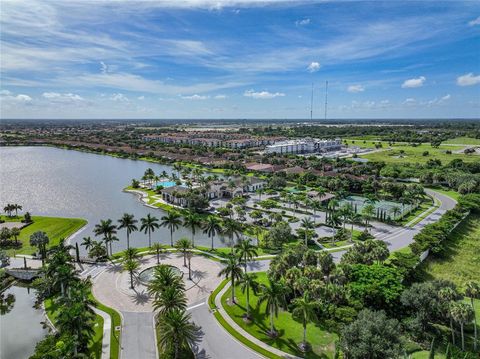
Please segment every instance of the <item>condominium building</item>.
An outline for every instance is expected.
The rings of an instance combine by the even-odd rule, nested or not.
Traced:
[[[330,140],[322,139],[318,139],[307,138],[303,139],[298,139],[276,142],[274,144],[266,146],[265,152],[268,153],[291,154],[295,154],[324,152],[335,151],[341,149],[342,144],[342,140],[338,138]]]

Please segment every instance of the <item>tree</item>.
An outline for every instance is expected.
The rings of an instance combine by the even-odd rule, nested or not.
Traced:
[[[473,310],[474,328],[474,351],[477,351],[477,343],[478,339],[477,326],[476,314],[474,304],[474,300],[479,298],[480,296],[480,284],[474,281],[470,281],[466,283],[466,285],[465,296],[469,298],[470,298],[471,304]]]
[[[134,259],[130,259],[128,258],[123,261],[123,270],[128,271],[130,276],[130,288],[134,290],[134,283],[133,278],[135,274],[136,274],[139,267],[139,265],[138,260]]]
[[[180,276],[175,272],[171,266],[162,264],[155,267],[153,277],[148,285],[148,293],[152,296],[154,301],[158,298],[165,289],[171,287],[184,288],[184,284]]]
[[[246,240],[242,240],[235,246],[236,250],[236,253],[241,260],[243,260],[245,274],[247,271],[247,267],[248,261],[253,259],[253,258],[257,256],[257,250],[255,246],[251,244],[251,240],[249,239],[244,239]]]
[[[315,225],[314,221],[312,221],[310,217],[306,217],[301,220],[301,226],[304,230],[305,238],[304,236],[305,246],[309,245],[308,244],[308,231],[314,229]]]
[[[364,217],[365,221],[365,226],[368,230],[370,220],[372,219],[375,213],[375,208],[374,204],[368,204],[362,208],[362,216]]]
[[[258,282],[255,281],[257,277],[255,273],[251,273],[251,274],[245,272],[240,279],[240,284],[241,284],[240,288],[242,291],[242,293],[246,293],[246,314],[245,318],[249,320],[251,319],[250,308],[250,290],[252,290],[254,294],[257,294],[258,286]]]
[[[268,334],[273,337],[277,336],[277,333],[274,327],[274,316],[277,317],[279,309],[285,307],[286,303],[286,286],[281,282],[272,281],[269,277],[269,285],[262,284],[258,303],[260,304],[266,301],[266,314],[270,314],[270,330]]]
[[[10,229],[10,234],[15,240],[15,244],[17,245],[19,244],[18,240],[18,236],[19,236],[21,231],[20,230],[18,227],[14,227]]]
[[[183,255],[184,263],[184,267],[186,267],[187,266],[186,261],[186,253],[192,246],[191,242],[187,237],[186,239],[185,237],[180,239],[176,242],[175,247],[181,251]]]
[[[209,215],[203,225],[203,232],[208,235],[209,238],[211,238],[211,249],[213,252],[214,248],[214,237],[222,231],[222,227],[220,223],[220,221],[216,216],[210,215]]]
[[[455,333],[453,325],[453,318],[451,314],[452,304],[457,299],[458,295],[454,289],[450,287],[444,287],[439,290],[438,295],[442,305],[442,310],[445,316],[449,319],[453,345],[455,345]]]
[[[38,248],[41,257],[42,263],[42,267],[45,263],[46,253],[46,247],[49,242],[49,239],[45,232],[39,231],[33,233],[30,237],[30,244]]]
[[[302,297],[294,299],[293,304],[293,308],[292,315],[294,319],[302,323],[303,329],[303,340],[299,347],[302,352],[308,351],[309,345],[306,340],[307,326],[308,323],[316,319],[316,312],[315,314],[316,303],[310,299],[310,295],[308,291],[305,291]]]
[[[137,225],[136,227],[137,220],[135,219],[133,214],[124,213],[124,214],[121,219],[118,220],[119,224],[118,229],[126,228],[127,238],[127,248],[129,248],[129,237],[132,232],[138,230]]]
[[[241,233],[242,228],[241,224],[236,221],[232,219],[225,219],[222,224],[223,230],[223,234],[229,237],[231,247],[233,248],[234,244],[234,237],[238,240],[239,237],[242,232]]]
[[[96,224],[94,228],[94,234],[97,236],[102,235],[105,243],[107,256],[108,254],[108,238],[116,234],[117,232],[117,227],[113,224],[111,219],[106,219],[108,220],[102,220],[101,219],[100,224]]]
[[[141,225],[140,230],[145,232],[143,233],[147,234],[148,232],[149,246],[150,248],[151,246],[151,233],[160,227],[159,226],[158,219],[149,213],[146,217],[142,218],[141,219]]]
[[[171,246],[173,247],[174,245],[173,240],[173,236],[174,232],[178,229],[181,224],[181,217],[179,213],[175,211],[169,211],[165,217],[164,215],[161,219],[161,225],[164,227],[168,228],[170,232]]]
[[[219,277],[223,276],[227,279],[230,279],[231,283],[231,297],[232,303],[236,303],[235,300],[235,281],[241,278],[242,274],[242,270],[238,259],[234,254],[230,254],[224,267],[218,274]]]
[[[153,301],[153,308],[158,311],[162,318],[168,313],[174,310],[186,310],[187,304],[187,300],[184,291],[184,286],[173,285],[165,288],[157,295],[155,297]]]
[[[195,247],[195,243],[194,238],[196,233],[196,229],[201,227],[202,223],[201,218],[197,213],[191,211],[190,210],[184,218],[183,225],[186,227],[190,228],[191,232],[191,237],[192,247]]]
[[[461,333],[462,351],[466,350],[465,349],[464,330],[464,325],[471,322],[474,316],[473,310],[471,306],[465,303],[461,302],[454,302],[451,309],[451,314],[454,321],[460,325]]]
[[[163,316],[159,322],[159,345],[163,351],[173,350],[173,355],[174,359],[178,359],[181,358],[181,349],[187,347],[189,342],[194,342],[198,337],[198,329],[195,324],[190,322],[191,315],[180,309],[173,309]]]
[[[84,246],[87,253],[93,248],[94,244],[95,241],[89,236],[88,237],[84,237],[82,241],[81,245]]]
[[[160,262],[160,253],[161,253],[165,250],[164,245],[161,244],[157,242],[156,242],[152,245],[151,250],[155,252],[157,260],[157,264],[161,263]]]
[[[264,246],[271,248],[281,248],[284,243],[288,243],[292,237],[292,232],[291,228],[289,224],[285,222],[279,222],[274,224],[270,230],[265,237],[265,241]]]
[[[384,241],[368,239],[363,242],[358,242],[348,249],[346,253],[342,257],[341,262],[351,264],[366,264],[381,263],[385,261],[389,256],[389,251],[387,245]]]
[[[352,323],[343,329],[339,345],[347,359],[372,359],[399,358],[401,355],[401,339],[399,323],[396,319],[389,319],[383,311],[376,312],[365,309],[360,312],[357,319]]]

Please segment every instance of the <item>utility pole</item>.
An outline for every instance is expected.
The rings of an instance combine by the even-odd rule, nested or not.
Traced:
[[[327,119],[327,111],[328,95],[328,81],[327,79],[325,86],[325,122]]]
[[[312,122],[313,116],[313,99],[314,85],[312,81],[311,96],[311,101],[310,118]]]

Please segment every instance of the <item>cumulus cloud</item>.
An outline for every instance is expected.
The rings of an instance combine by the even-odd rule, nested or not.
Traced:
[[[195,95],[187,96],[179,96],[183,99],[190,100],[205,100],[209,98],[209,96],[203,95],[193,94]]]
[[[227,96],[223,94],[219,94],[213,97],[216,99],[226,99],[227,97]]]
[[[468,22],[468,25],[471,26],[475,26],[480,25],[480,16],[475,19]]]
[[[401,104],[408,106],[413,106],[417,104],[417,101],[413,98],[408,98]]]
[[[62,94],[63,93],[49,92],[44,92],[42,95],[44,98],[55,101],[66,101],[64,102],[73,101],[83,101],[84,99],[80,96],[77,94],[70,93],[66,93]]]
[[[129,102],[129,99],[124,94],[120,93],[115,93],[110,96],[110,100],[118,102]]]
[[[311,62],[309,66],[307,68],[308,71],[312,73],[315,72],[319,70],[321,66],[318,62]]]
[[[32,99],[30,96],[23,94],[19,94],[15,95],[11,92],[7,90],[2,90],[0,93],[0,98],[2,102],[21,103],[28,103],[32,101]]]
[[[305,18],[300,20],[295,21],[295,25],[298,26],[305,26],[310,24],[311,20],[309,18]]]
[[[462,86],[470,86],[475,85],[480,83],[480,75],[476,76],[472,73],[469,73],[458,77],[457,80],[457,85]]]
[[[285,96],[285,94],[280,92],[272,93],[267,91],[263,91],[257,92],[252,89],[244,92],[244,96],[246,97],[250,97],[256,99],[271,99],[277,97],[281,97]]]
[[[352,85],[348,86],[347,91],[353,93],[357,93],[362,92],[366,89],[361,85],[359,84],[355,85]]]
[[[442,97],[441,98],[442,101],[446,101],[450,99],[452,97],[450,96],[452,95],[448,94]]]
[[[422,76],[419,76],[421,77],[409,79],[404,81],[401,87],[404,88],[415,88],[422,87],[426,80],[426,77]]]

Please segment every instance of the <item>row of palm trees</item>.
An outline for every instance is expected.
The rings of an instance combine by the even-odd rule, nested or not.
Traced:
[[[6,214],[10,217],[13,217],[13,212],[15,212],[15,216],[18,216],[18,211],[20,211],[24,208],[21,205],[17,204],[13,203],[15,204],[7,204],[3,209]]]

